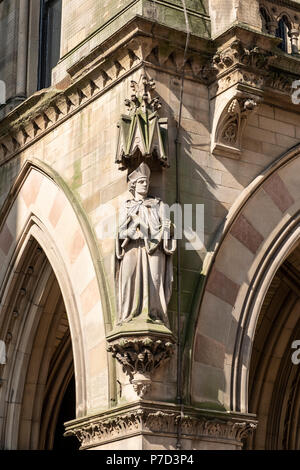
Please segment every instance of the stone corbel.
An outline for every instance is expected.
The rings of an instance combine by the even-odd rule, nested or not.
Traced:
[[[132,332],[126,332],[123,327],[118,331],[114,330],[112,334],[107,337],[108,345],[107,349],[117,361],[121,364],[123,371],[127,376],[131,385],[138,398],[143,398],[151,391],[152,375],[156,369],[160,367],[172,357],[175,349],[175,339],[169,330],[162,325],[157,331],[149,329],[148,331]]]
[[[213,130],[212,152],[216,155],[224,156],[230,158],[239,159],[242,151],[242,141],[243,133],[249,117],[257,108],[261,100],[261,97],[248,93],[237,90],[230,98],[223,107],[223,111],[218,115],[213,124],[214,132]]]

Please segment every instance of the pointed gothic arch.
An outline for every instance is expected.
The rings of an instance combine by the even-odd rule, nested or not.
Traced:
[[[24,165],[3,207],[1,216],[0,239],[1,285],[0,336],[6,342],[7,357],[6,364],[0,366],[2,385],[0,389],[0,405],[3,417],[1,443],[4,448],[42,448],[46,430],[40,425],[41,414],[51,428],[51,420],[44,399],[48,392],[50,402],[57,397],[62,398],[74,370],[76,389],[76,418],[96,409],[108,407],[110,398],[109,365],[106,350],[105,329],[110,324],[105,294],[97,261],[101,255],[95,256],[97,248],[89,227],[74,198],[67,197],[63,184],[58,184],[41,163],[32,160]],[[53,359],[53,341],[59,326],[59,321],[65,315],[71,334],[66,340],[65,348]],[[44,261],[36,270],[33,260],[35,251],[39,251]],[[31,271],[31,289],[27,292],[24,282],[24,274]],[[20,315],[16,306],[23,294],[23,302]],[[51,375],[50,364],[56,372],[55,381]],[[65,369],[60,375],[59,363]],[[52,386],[57,379],[56,393]],[[51,406],[57,415],[59,409]]]
[[[252,412],[248,408],[249,396],[248,391],[250,363],[257,324],[266,294],[277,271],[282,264],[298,245],[300,237],[300,187],[298,181],[300,166],[300,146],[298,145],[280,158],[246,188],[232,207],[229,212],[214,252],[208,254],[205,264],[205,280],[194,339],[191,378],[191,391],[192,401],[198,403],[208,402],[217,404],[224,409],[244,413]]]

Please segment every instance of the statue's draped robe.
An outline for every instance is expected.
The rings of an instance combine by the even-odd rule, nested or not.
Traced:
[[[165,204],[159,199],[149,197],[143,200],[128,200],[122,208],[118,233],[116,251],[117,259],[119,260],[117,272],[118,323],[127,322],[139,316],[141,320],[161,322],[168,326],[167,306],[171,297],[173,276],[172,259],[171,255],[175,250],[175,240],[170,239],[169,232],[162,223],[166,218]],[[129,237],[127,231],[133,226],[138,217],[142,221],[133,232]]]

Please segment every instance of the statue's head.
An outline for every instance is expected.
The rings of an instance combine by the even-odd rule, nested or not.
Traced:
[[[138,194],[143,197],[146,197],[148,193],[149,186],[150,176],[151,173],[149,168],[148,165],[143,162],[139,166],[136,170],[131,173],[128,178],[129,180],[129,190],[133,195]]]

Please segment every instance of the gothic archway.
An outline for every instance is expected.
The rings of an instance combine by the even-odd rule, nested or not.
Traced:
[[[103,302],[104,297],[97,265],[99,255],[90,253],[96,249],[88,226],[72,198],[71,203],[64,190],[43,169],[27,161],[10,193],[0,215],[0,261],[1,265],[0,280],[0,340],[5,343],[7,360],[0,367],[0,399],[1,417],[0,426],[1,446],[6,449],[27,448],[52,448],[55,432],[55,425],[59,413],[60,405],[73,373],[75,377],[76,395],[76,414],[68,419],[77,418],[109,404],[109,362],[106,351],[105,328],[109,323]],[[58,338],[64,325],[66,337]]]
[[[300,164],[300,148],[297,146],[279,159],[247,187],[230,210],[213,255],[209,254],[205,267],[206,276],[194,342],[192,369],[191,376],[192,384],[191,389],[192,401],[197,403],[206,402],[214,403],[228,411],[249,413],[249,376],[251,357],[256,330],[260,313],[269,288],[277,271],[299,243],[300,235],[300,190],[298,179]],[[197,377],[207,377],[200,382]]]
[[[2,365],[2,373],[1,408],[4,419],[1,437],[2,446],[6,449],[52,449],[54,441],[58,417],[65,391],[74,373],[73,355],[67,314],[59,284],[45,253],[34,237],[30,235],[25,249],[16,267],[8,296],[2,310],[4,320],[2,328],[6,330],[6,344],[7,364]],[[75,401],[74,404],[74,414],[71,418],[75,418]]]
[[[257,323],[251,358],[249,381],[249,411],[256,414],[258,418],[258,427],[248,444],[248,448],[272,450],[300,450],[300,434],[299,430],[300,418],[300,380],[299,367],[292,359],[293,354],[292,343],[300,338],[300,245],[298,244],[294,250],[280,266],[273,279],[264,300]]]

